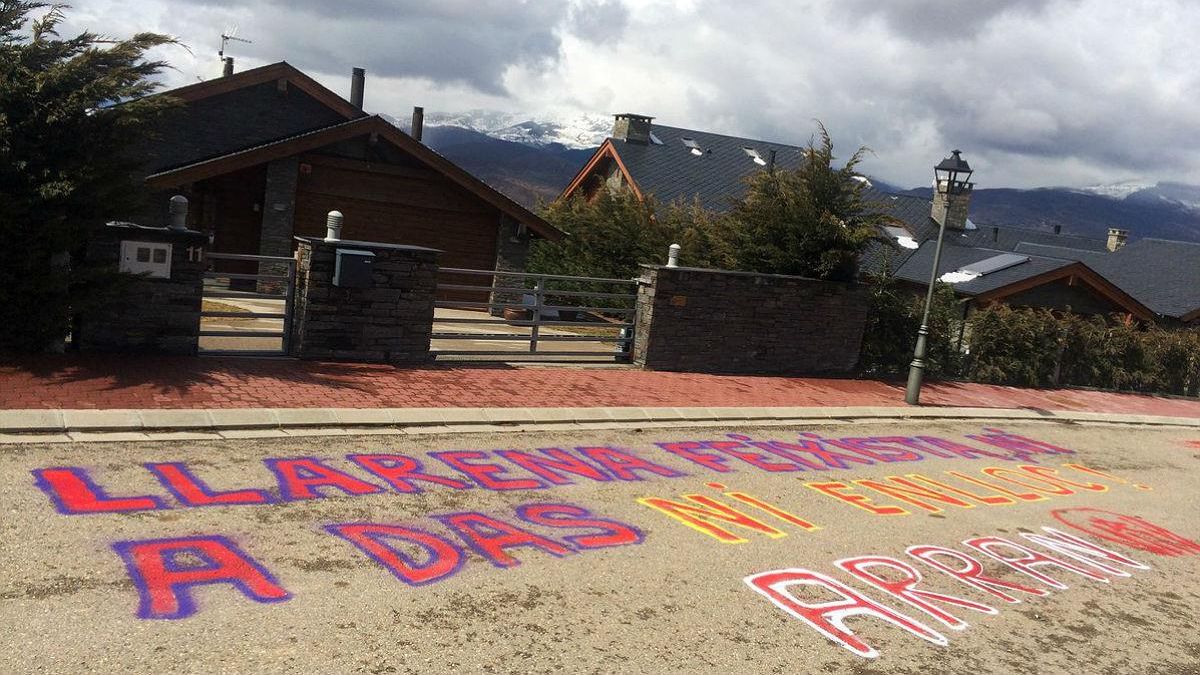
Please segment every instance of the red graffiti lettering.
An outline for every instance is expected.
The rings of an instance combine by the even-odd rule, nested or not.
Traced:
[[[961,582],[983,591],[1008,603],[1020,603],[1019,599],[1004,590],[1018,591],[1039,597],[1049,595],[1048,591],[1022,585],[985,575],[983,566],[978,560],[958,551],[943,547],[922,545],[909,547],[906,551],[910,556],[952,577]],[[948,558],[962,563],[961,567],[953,567],[938,558]]]
[[[1137,516],[1133,516],[1092,508],[1074,508],[1051,511],[1051,515],[1062,523],[1072,528],[1099,538],[1158,555],[1172,557],[1200,554],[1200,544]]]
[[[987,614],[997,614],[998,610],[987,605],[956,597],[915,588],[924,580],[922,574],[914,567],[896,559],[882,556],[863,556],[836,561],[835,564],[851,575],[928,614],[952,629],[961,630],[968,626],[967,622],[930,603],[939,602]],[[881,574],[868,571],[876,566],[904,575],[899,579],[890,579]]]
[[[944,646],[949,643],[944,636],[918,621],[878,603],[826,575],[803,569],[782,569],[752,575],[743,579],[746,584],[792,616],[803,621],[824,636],[859,656],[875,659],[879,653],[845,626],[846,619],[855,616],[866,616],[881,619],[898,627],[910,634],[937,645]],[[841,597],[835,600],[807,603],[802,601],[789,592],[791,586],[815,586]]]
[[[964,540],[964,544],[986,555],[1055,589],[1067,589],[1067,585],[1033,568],[1040,566],[1054,566],[1091,579],[1105,583],[1110,583],[1106,577],[1000,537],[990,536]],[[1014,552],[1017,555],[1006,555],[1000,552],[1006,550]]]

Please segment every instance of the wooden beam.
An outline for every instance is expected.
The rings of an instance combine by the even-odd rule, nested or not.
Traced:
[[[569,199],[593,173],[603,159],[613,159],[628,184],[638,199],[642,200],[643,196],[638,185],[620,158],[613,144],[612,139],[606,139],[580,171],[576,175],[556,200]]]

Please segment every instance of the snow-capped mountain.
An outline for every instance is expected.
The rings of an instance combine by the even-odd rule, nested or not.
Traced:
[[[1101,184],[1082,187],[1076,191],[1117,199],[1123,199],[1136,192],[1154,187],[1154,183],[1138,180],[1129,180],[1120,182],[1108,184]]]
[[[1154,183],[1132,180],[1112,184],[1091,186],[1079,189],[1079,191],[1120,200],[1150,204],[1156,204],[1179,207],[1187,210],[1200,211],[1200,186],[1173,182],[1162,182]]]
[[[601,144],[608,135],[612,126],[611,118],[593,114],[542,114],[537,116],[519,113],[509,113],[491,110],[477,109],[457,113],[435,112],[425,113],[425,126],[452,126],[473,130],[494,138],[536,147],[543,147],[556,144],[572,149],[593,148]]]

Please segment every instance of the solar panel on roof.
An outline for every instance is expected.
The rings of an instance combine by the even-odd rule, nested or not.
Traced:
[[[961,267],[958,271],[970,273],[974,273],[981,276],[1012,267],[1029,261],[1030,257],[1011,253],[1004,253]]]

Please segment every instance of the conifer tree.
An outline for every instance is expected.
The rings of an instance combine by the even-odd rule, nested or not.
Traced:
[[[150,79],[167,67],[165,62],[146,59],[148,49],[176,42],[168,36],[144,32],[122,40],[110,40],[88,31],[63,39],[56,30],[62,23],[66,6],[19,0],[0,0],[0,243],[0,350],[41,351],[62,340],[70,328],[70,316],[98,298],[107,277],[85,267],[79,254],[90,229],[136,207],[138,191],[132,176],[138,162],[132,149],[153,121],[174,103],[166,97],[143,98],[158,86]]]

